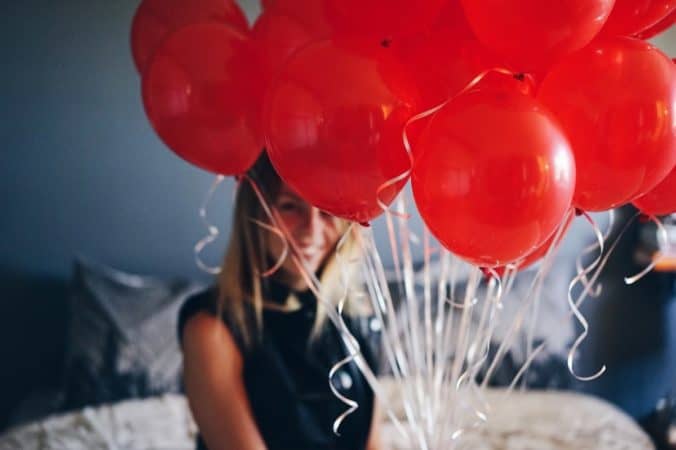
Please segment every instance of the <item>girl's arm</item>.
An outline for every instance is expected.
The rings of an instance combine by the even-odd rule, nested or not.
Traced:
[[[382,419],[379,405],[377,399],[374,399],[373,413],[369,436],[367,443],[367,450],[384,450],[381,442],[381,430],[380,424]]]
[[[266,446],[255,423],[242,378],[243,359],[231,333],[219,319],[206,313],[199,313],[189,319],[183,330],[184,379],[188,402],[203,439],[210,450],[265,450]]]

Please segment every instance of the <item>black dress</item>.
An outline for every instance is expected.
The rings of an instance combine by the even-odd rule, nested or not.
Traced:
[[[322,334],[310,344],[309,339],[315,318],[317,304],[313,295],[308,291],[296,294],[303,307],[290,313],[265,308],[263,315],[263,334],[259,340],[247,348],[226,317],[221,318],[233,335],[243,357],[243,377],[246,390],[257,426],[269,450],[364,450],[368,438],[373,410],[373,393],[354,363],[345,366],[333,377],[333,384],[343,395],[358,402],[359,408],[342,423],[339,430],[340,437],[333,433],[333,423],[347,408],[330,390],[328,376],[330,368],[346,356],[347,352],[335,326],[327,319]],[[375,350],[378,340],[378,323],[369,318],[346,319],[348,326],[359,342],[365,360],[376,371]],[[201,310],[214,315],[217,289],[213,287],[189,298],[182,307],[179,318],[179,338],[186,320]],[[288,287],[267,279],[266,298],[272,301],[285,301],[289,293]],[[197,450],[208,450],[203,440],[198,436]]]

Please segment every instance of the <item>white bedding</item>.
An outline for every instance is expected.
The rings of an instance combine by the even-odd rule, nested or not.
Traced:
[[[626,414],[605,402],[579,394],[556,392],[538,392],[516,393],[504,398],[502,391],[490,391],[487,397],[493,408],[488,424],[468,433],[461,448],[475,450],[655,450],[648,437]],[[96,408],[91,408],[53,417],[13,429],[0,438],[0,450],[194,450],[197,430],[183,396],[170,395],[146,400],[127,401]],[[390,424],[385,424],[383,435],[394,450],[405,450],[415,448],[403,444]]]

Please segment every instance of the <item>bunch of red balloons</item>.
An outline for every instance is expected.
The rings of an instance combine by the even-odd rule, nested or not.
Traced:
[[[143,0],[132,25],[132,55],[142,78],[143,101],[151,124],[168,147],[190,163],[222,175],[244,174],[265,148],[283,180],[314,206],[343,218],[365,224],[380,215],[410,178],[418,210],[432,233],[449,250],[480,267],[523,266],[541,257],[572,210],[602,211],[631,202],[648,215],[676,213],[676,69],[672,60],[644,40],[671,27],[676,19],[676,0],[317,0],[263,0],[263,12],[251,28],[234,0]]]

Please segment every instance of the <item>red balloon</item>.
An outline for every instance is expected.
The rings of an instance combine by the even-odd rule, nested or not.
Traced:
[[[385,183],[408,169],[410,163],[403,146],[402,137],[403,126],[416,110],[417,96],[415,88],[389,50],[378,46],[359,45],[353,42],[350,47],[333,41],[321,41],[308,45],[295,54],[282,70],[268,93],[265,110],[265,128],[270,158],[281,177],[304,198],[314,205],[337,216],[358,222],[368,222],[382,212],[377,201],[377,190]],[[403,185],[403,180],[394,186],[384,190],[379,198],[389,204]]]
[[[542,71],[564,56],[587,45],[601,29],[613,8],[614,0],[559,0],[555,1],[537,0],[462,0],[468,21],[479,39],[485,46],[503,56],[520,71]]]
[[[598,41],[563,61],[548,74],[540,88],[537,98],[555,114],[570,139],[575,155],[578,176],[574,204],[579,208],[589,211],[602,211],[622,205],[649,191],[667,175],[676,162],[676,73],[670,60],[656,48],[645,42],[629,38],[617,37]]]
[[[256,96],[254,74],[261,72],[255,68],[251,59],[252,49],[250,39],[229,26],[215,23],[203,23],[182,28],[166,39],[156,51],[143,76],[142,89],[145,110],[155,130],[165,143],[177,154],[189,162],[206,170],[226,175],[242,174],[255,162],[263,147],[263,139],[257,121],[261,102]]]
[[[676,8],[672,12],[663,19],[652,26],[642,31],[635,36],[640,39],[646,40],[658,35],[667,30],[676,23]]]
[[[479,43],[468,31],[445,27],[439,27],[430,33],[413,39],[403,45],[399,52],[402,63],[406,65],[417,83],[421,97],[421,109],[426,110],[438,105],[457,94],[469,84],[477,75],[486,70],[500,65]]]
[[[262,0],[263,11],[273,10],[286,15],[298,21],[309,32],[316,38],[326,38],[330,36],[331,32],[331,28],[328,22],[324,5],[322,0]]]
[[[564,229],[560,235],[557,228],[547,240],[533,251],[517,262],[515,264],[518,271],[524,270],[538,262],[547,255],[557,236],[560,236],[560,243],[563,240],[571,225],[575,216],[570,214],[564,227]],[[499,267],[494,270],[499,276],[503,276],[507,267]]]
[[[559,236],[558,228],[547,240],[517,264],[518,270],[522,270],[527,268],[536,263],[546,256],[557,237],[561,240],[563,240],[572,223],[575,216],[570,214],[565,225],[563,230]]]
[[[131,35],[132,54],[138,72],[143,73],[148,62],[154,51],[169,34],[184,26],[196,23],[212,21],[227,24],[243,32],[247,32],[248,28],[247,19],[234,0],[143,0],[136,11],[132,24]]]
[[[647,214],[660,215],[666,215],[676,213],[676,166],[667,177],[658,185],[645,195],[634,200],[634,204],[638,209]]]
[[[329,21],[336,33],[357,33],[376,37],[380,39],[387,39],[404,36],[411,36],[430,28],[437,20],[446,0],[427,0],[423,1],[403,0],[323,0]]]
[[[292,17],[274,9],[266,9],[259,17],[253,27],[252,36],[260,57],[262,68],[267,78],[272,79],[294,52],[314,39],[312,35],[302,23]]]
[[[453,27],[443,26],[435,29],[430,33],[413,38],[399,47],[398,52],[401,61],[409,70],[418,87],[421,97],[421,111],[427,111],[442,104],[467,88],[481,74],[492,68],[504,68],[504,64],[499,63],[497,58],[485,49],[471,33],[468,27]],[[527,80],[516,75],[519,79],[498,72],[488,72],[474,88],[479,89],[497,89],[518,90],[524,93],[530,93],[532,88]],[[417,139],[428,121],[432,119],[433,115],[410,124],[407,129],[414,156],[418,154]]]
[[[413,193],[421,215],[430,230],[446,248],[473,264],[483,267],[498,267],[519,260],[533,251],[551,236],[570,207],[575,183],[575,168],[572,154],[567,140],[550,113],[532,98],[518,93],[478,90],[457,97],[437,113],[420,138],[420,155],[415,161],[412,176]]]
[[[641,32],[658,23],[676,9],[676,0],[616,0],[616,4],[602,32],[605,35],[610,35],[631,36]]]
[[[459,0],[448,0],[441,9],[436,23],[434,27],[448,27],[456,29],[466,33],[472,33],[470,26],[466,19],[464,10]]]

